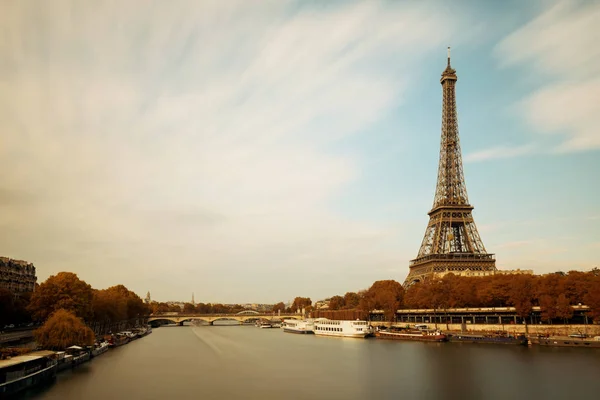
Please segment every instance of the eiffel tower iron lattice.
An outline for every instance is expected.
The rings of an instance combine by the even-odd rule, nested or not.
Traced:
[[[494,254],[487,253],[476,227],[472,214],[474,207],[469,204],[463,170],[459,138],[455,92],[457,78],[456,71],[450,66],[450,48],[448,48],[448,61],[446,69],[442,73],[440,82],[443,90],[442,127],[437,185],[432,209],[428,214],[430,218],[417,258],[410,261],[409,273],[404,283],[405,288],[416,282],[434,277],[435,273],[473,271],[496,271]]]

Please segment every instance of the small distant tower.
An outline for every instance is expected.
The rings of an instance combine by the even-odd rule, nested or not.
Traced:
[[[195,306],[194,292],[193,294],[192,292],[192,297],[191,304]]]
[[[151,302],[151,296],[149,291],[148,291],[146,296],[145,301],[146,304],[150,304]]]

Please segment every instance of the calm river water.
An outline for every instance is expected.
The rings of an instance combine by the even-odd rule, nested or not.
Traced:
[[[250,326],[157,327],[151,335],[110,351],[73,371],[61,373],[54,384],[35,393],[28,394],[27,398],[48,399],[279,399],[343,400],[360,399],[591,399],[600,397],[600,350],[562,349],[444,343],[439,344],[387,341],[371,338],[366,340],[316,337],[283,333],[280,329],[260,329]]]

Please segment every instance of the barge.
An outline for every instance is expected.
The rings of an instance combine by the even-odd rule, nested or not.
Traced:
[[[416,341],[435,342],[443,342],[447,340],[447,336],[438,330],[421,330],[405,328],[391,328],[389,329],[378,329],[375,333],[376,338],[383,339]]]

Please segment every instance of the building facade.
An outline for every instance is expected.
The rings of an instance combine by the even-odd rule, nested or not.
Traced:
[[[21,260],[16,260],[5,257],[0,257],[0,288],[9,290],[15,294],[34,291],[37,279],[34,264]]]

